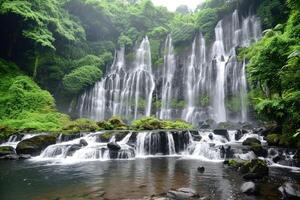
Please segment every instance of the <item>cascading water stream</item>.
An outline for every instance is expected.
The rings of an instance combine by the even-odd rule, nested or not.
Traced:
[[[163,75],[162,92],[161,105],[160,118],[163,119],[170,119],[172,118],[171,113],[172,111],[171,106],[172,94],[173,80],[176,67],[176,63],[175,58],[174,51],[172,43],[172,39],[170,35],[168,35],[168,36],[165,43],[165,51],[164,60]]]
[[[153,75],[151,63],[151,53],[149,39],[145,37],[136,51],[136,58],[133,65],[125,66],[125,49],[121,48],[116,54],[113,64],[107,72],[105,77],[92,88],[83,93],[78,99],[77,108],[80,117],[87,117],[98,120],[108,118],[114,115],[120,116],[130,121],[143,116],[149,116],[155,112],[160,119],[173,119],[180,118],[196,125],[211,119],[218,123],[227,121],[238,122],[246,122],[248,118],[247,87],[246,74],[246,62],[240,62],[237,58],[236,48],[248,46],[253,42],[258,41],[261,36],[261,27],[259,18],[253,15],[249,15],[246,17],[241,17],[236,9],[231,16],[226,17],[219,22],[215,28],[215,40],[211,46],[207,46],[204,36],[201,33],[196,36],[192,44],[190,56],[187,59],[183,58],[183,62],[175,56],[171,35],[166,38],[164,50],[164,64],[160,70],[154,73],[161,72],[161,86],[155,87],[155,83],[160,81],[155,79]],[[156,103],[161,103],[160,108],[156,109],[152,106],[152,100],[153,94],[157,95]]]
[[[215,29],[215,37],[216,39],[213,45],[212,51],[213,65],[216,69],[216,73],[217,75],[216,80],[215,91],[213,96],[213,100],[214,118],[217,122],[225,122],[227,118],[226,119],[225,98],[225,76],[226,78],[225,69],[226,65],[227,57],[225,53],[223,38],[223,34],[222,21],[220,21],[217,25]]]
[[[125,76],[125,80],[124,87],[121,93],[121,109],[124,111],[127,118],[131,116],[136,119],[140,116],[150,116],[151,113],[152,97],[155,86],[154,78],[152,73],[151,62],[151,54],[149,41],[147,37],[145,37],[142,42],[138,50],[137,49],[136,57],[135,68]]]

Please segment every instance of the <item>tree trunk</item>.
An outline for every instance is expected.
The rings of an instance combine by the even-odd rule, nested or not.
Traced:
[[[36,79],[38,66],[39,62],[39,55],[40,54],[36,53],[34,65],[33,78]]]

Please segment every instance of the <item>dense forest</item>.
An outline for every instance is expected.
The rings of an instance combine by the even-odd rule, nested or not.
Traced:
[[[214,29],[220,19],[237,9],[242,13],[254,12],[261,18],[263,29],[263,38],[249,47],[238,49],[240,60],[247,59],[247,76],[250,89],[248,97],[256,113],[256,119],[269,124],[277,124],[277,129],[268,137],[281,145],[295,145],[300,137],[300,100],[300,42],[300,3],[296,0],[255,0],[251,1],[241,0],[207,0],[193,12],[181,5],[174,13],[163,7],[157,7],[149,0],[136,1],[78,0],[48,0],[44,1],[32,0],[1,0],[0,5],[0,22],[4,28],[0,30],[1,35],[0,42],[1,69],[0,106],[1,138],[18,131],[44,131],[57,132],[70,129],[95,129],[95,122],[87,119],[79,119],[72,121],[68,115],[58,112],[56,107],[55,102],[62,111],[66,111],[65,105],[69,103],[87,88],[100,80],[112,63],[115,50],[125,46],[126,52],[126,60],[130,61],[134,59],[133,50],[146,34],[150,39],[153,68],[160,68],[163,64],[163,47],[166,36],[171,33],[176,54],[180,55],[190,47],[196,34],[201,32],[209,43],[214,40]]]

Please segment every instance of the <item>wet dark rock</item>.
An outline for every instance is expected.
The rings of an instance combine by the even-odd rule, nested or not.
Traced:
[[[0,157],[13,154],[16,154],[15,149],[13,147],[9,146],[0,146]]]
[[[249,195],[253,195],[257,194],[257,188],[255,184],[256,183],[249,181],[251,182],[246,182],[242,184],[241,188],[241,192],[246,194]]]
[[[233,158],[234,154],[234,152],[231,148],[231,146],[221,146],[220,149],[220,154],[221,158],[227,158],[225,159],[232,158]]]
[[[198,172],[203,173],[205,170],[206,169],[202,166],[197,168]]]
[[[214,131],[213,129],[213,133],[216,135],[219,135],[224,137],[229,141],[230,140],[229,137],[228,131],[225,129],[215,129]]]
[[[282,185],[282,186],[278,188],[280,192],[281,192],[284,199],[286,199],[299,200],[300,198],[300,185],[293,183],[292,183],[287,182]]]
[[[199,135],[194,135],[193,138],[194,141],[201,141],[202,137]]]
[[[108,149],[114,151],[119,151],[121,148],[122,147],[118,144],[114,142],[111,142],[107,144]]]
[[[33,156],[39,155],[41,152],[43,150],[50,145],[55,144],[56,142],[56,137],[52,135],[38,135],[28,139],[26,139],[17,144],[16,151],[19,154],[29,154]]]
[[[254,138],[248,138],[244,141],[243,142],[242,144],[244,145],[248,145],[249,146],[255,144],[261,144],[261,143],[258,139]]]
[[[75,144],[71,145],[71,146],[68,150],[66,154],[66,156],[71,156],[78,150],[82,148],[83,147],[79,144]],[[58,152],[58,155],[62,153],[60,152]]]
[[[181,188],[177,189],[172,189],[167,192],[167,197],[171,199],[181,200],[194,199],[199,198],[199,194],[197,194],[195,190],[188,188]]]
[[[266,149],[263,148],[261,144],[253,143],[252,143],[250,147],[250,150],[252,150],[256,156],[261,157],[267,157],[268,153]]]
[[[81,146],[87,146],[88,144],[86,140],[85,139],[81,139],[79,143]]]
[[[213,134],[211,133],[208,135],[209,139],[213,140]]]
[[[240,130],[237,130],[236,134],[235,132],[235,140],[240,140],[242,138],[243,134],[244,133]]]

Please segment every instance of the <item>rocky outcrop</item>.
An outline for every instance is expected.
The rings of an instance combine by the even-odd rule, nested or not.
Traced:
[[[228,132],[226,129],[215,129],[214,131],[213,129],[213,133],[216,135],[219,135],[225,137],[227,140],[228,142],[230,140]]]
[[[16,148],[17,155],[18,154],[29,154],[33,156],[36,156],[40,154],[42,150],[43,150],[48,146],[56,143],[56,137],[52,135],[38,135],[31,138],[23,140],[24,141],[19,142]]]
[[[282,186],[278,188],[280,192],[281,192],[284,199],[286,199],[299,200],[300,198],[300,185],[292,183],[287,182],[282,185]]]
[[[107,144],[108,149],[114,151],[119,151],[121,148],[122,147],[118,144],[114,142],[111,142]]]

